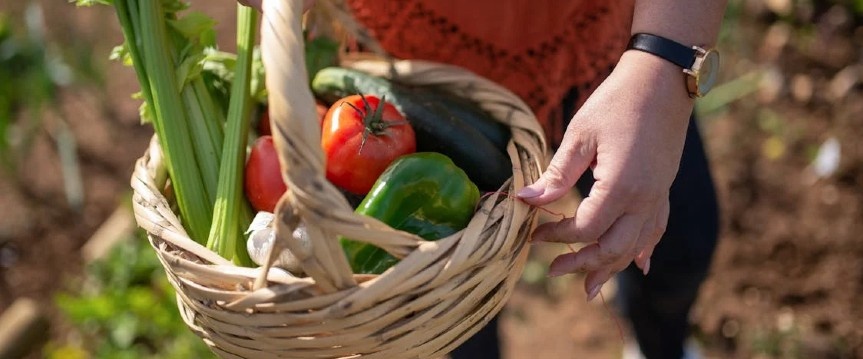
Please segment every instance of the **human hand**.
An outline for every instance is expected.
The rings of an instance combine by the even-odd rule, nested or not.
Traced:
[[[653,55],[637,51],[627,51],[611,74],[590,97],[573,118],[562,141],[548,168],[535,183],[522,189],[517,195],[530,205],[545,205],[563,196],[590,166],[596,180],[589,195],[582,201],[573,217],[539,226],[533,233],[533,241],[580,243],[588,244],[576,252],[558,256],[550,265],[549,276],[586,271],[585,288],[589,300],[597,295],[603,283],[634,261],[646,276],[650,268],[650,258],[665,229],[669,213],[669,190],[678,169],[693,101],[688,97],[680,68]]]

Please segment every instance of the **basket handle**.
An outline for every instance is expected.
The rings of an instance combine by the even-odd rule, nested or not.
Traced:
[[[303,0],[272,0],[264,1],[261,44],[262,58],[266,71],[270,119],[273,127],[273,137],[284,179],[288,187],[275,209],[276,247],[285,246],[295,254],[304,270],[324,292],[331,292],[357,286],[351,270],[337,236],[348,234],[353,239],[374,244],[397,257],[404,257],[424,242],[420,237],[396,230],[373,218],[357,215],[339,190],[325,178],[325,159],[320,144],[321,132],[305,67],[302,22]],[[301,220],[305,226],[310,239],[307,244],[295,239],[291,234]],[[331,0],[334,10],[347,11],[336,0]],[[255,283],[259,288],[263,283],[263,276]],[[322,5],[329,0],[317,0]],[[268,269],[266,264],[262,273],[267,273]]]
[[[313,96],[307,85],[309,80],[305,69],[301,20],[303,0],[263,1],[262,42],[262,58],[266,71],[266,86],[268,90],[269,112],[272,123],[274,141],[278,154],[283,177],[290,190],[283,195],[276,209],[276,229],[277,241],[287,246],[299,259],[304,269],[323,290],[332,291],[356,286],[346,259],[336,239],[313,240],[310,246],[303,246],[291,237],[291,233],[306,214],[315,212],[319,204],[334,211],[350,211],[350,207],[335,188],[324,179],[325,160],[319,144],[321,131],[317,123]],[[308,228],[310,237],[316,239],[327,236],[311,219]]]

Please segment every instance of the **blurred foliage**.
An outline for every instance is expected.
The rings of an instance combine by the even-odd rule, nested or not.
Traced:
[[[72,132],[61,102],[61,91],[80,85],[93,85],[104,99],[110,97],[104,85],[104,64],[108,59],[99,60],[91,37],[80,36],[79,32],[64,19],[54,19],[46,24],[42,4],[37,1],[26,1],[9,7],[8,13],[0,11],[0,168],[0,174],[7,175],[22,193],[29,192],[28,184],[18,176],[20,167],[31,158],[31,147],[43,137],[53,142],[59,159],[66,199],[70,207],[80,211],[83,206],[83,187],[76,139]],[[103,113],[107,108],[107,101],[100,104]],[[40,197],[32,193],[30,197]]]
[[[40,35],[41,31],[30,21],[24,34],[19,34],[7,15],[0,13],[0,160],[7,169],[14,168],[16,159],[15,154],[28,146],[40,124],[41,109],[53,101],[60,70],[56,63],[52,64],[46,55],[46,50]],[[29,115],[25,120],[18,119],[20,112],[29,109]]]
[[[808,356],[803,354],[801,333],[795,328],[784,330],[757,330],[752,335],[751,342],[752,351],[762,356],[772,358],[784,358],[788,359],[807,358]]]
[[[177,310],[174,294],[153,251],[148,248],[145,239],[136,237],[122,243],[103,261],[93,264],[88,271],[88,278],[80,290],[57,296],[56,302],[74,327],[66,342],[54,342],[45,349],[45,357],[52,358],[204,358],[213,356],[203,343],[185,326]],[[25,137],[40,127],[38,111],[28,110],[25,122],[21,109],[39,109],[55,99],[58,79],[62,80],[62,66],[59,61],[51,60],[44,42],[29,30],[12,26],[9,18],[0,13],[0,163],[10,166],[10,154],[27,142]],[[721,49],[739,52],[741,57],[753,58],[751,45],[739,38],[754,34],[741,32],[738,26],[744,17],[755,17],[767,24],[787,23],[793,27],[792,46],[806,49],[808,44],[821,41],[813,27],[813,14],[824,13],[827,8],[836,7],[847,10],[858,27],[863,17],[863,0],[794,0],[758,1],[730,0],[720,38]],[[756,96],[768,71],[752,62],[736,62],[737,68],[723,71],[731,77],[718,86],[710,96],[699,101],[698,113],[705,117],[713,117],[724,112],[730,104],[746,99],[755,106],[765,108],[753,113],[752,123],[765,137],[762,153],[766,158],[775,159],[788,155],[789,143],[798,140],[799,134],[788,126],[789,119],[757,101]],[[750,354],[765,357],[800,357],[801,334],[794,330],[765,330],[749,334],[743,342]],[[556,284],[570,282],[549,280],[546,276],[548,257],[540,260],[532,259],[524,270],[522,283],[554,296]],[[76,71],[91,72],[95,79],[104,70],[98,66],[82,67],[76,65],[99,64],[90,60],[94,53],[89,46],[68,46],[64,50],[82,58],[74,63]],[[213,57],[204,75],[219,75],[219,71],[230,59]],[[752,14],[747,6],[753,3],[769,3],[768,10]],[[818,146],[805,147],[807,159],[814,157]],[[106,3],[102,0],[79,0],[78,3]]]
[[[179,314],[174,291],[170,285],[154,252],[150,249],[144,236],[140,233],[121,242],[105,258],[90,265],[87,270],[87,279],[79,291],[59,294],[55,299],[57,306],[74,327],[65,343],[51,343],[45,349],[45,357],[50,358],[206,358],[214,357],[202,340],[187,328]]]

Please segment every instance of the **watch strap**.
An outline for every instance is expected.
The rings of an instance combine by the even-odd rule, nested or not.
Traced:
[[[675,41],[660,36],[644,33],[637,33],[632,36],[626,49],[632,49],[647,52],[656,55],[677,65],[684,69],[690,69],[694,64],[696,55],[696,51],[693,47],[688,47]]]

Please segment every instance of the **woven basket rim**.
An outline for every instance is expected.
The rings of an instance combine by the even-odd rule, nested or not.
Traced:
[[[173,210],[167,217],[164,212],[146,211],[147,206],[141,206],[139,202],[160,202],[165,208],[173,205],[162,192],[154,188],[170,186],[165,180],[159,172],[164,172],[162,161],[162,154],[157,137],[154,135],[143,156],[136,161],[136,172],[132,180],[132,185],[136,198],[144,194],[146,198],[135,199],[136,218],[141,226],[146,228],[148,235],[154,236],[197,258],[197,262],[203,264],[228,267],[238,267],[233,263],[226,260],[211,250],[190,239]],[[499,87],[504,92],[510,93],[498,85],[473,73],[469,70],[454,65],[437,63],[424,60],[398,60],[386,59],[371,53],[348,54],[342,61],[342,65],[386,78],[401,77],[418,65],[423,69],[435,68],[445,71],[452,71],[472,77],[477,81]],[[488,192],[488,196],[482,198],[481,204],[495,203],[508,196],[507,187],[512,187],[512,177],[496,192]],[[547,161],[544,138],[538,137],[537,142],[542,151],[534,151],[535,165],[538,170]],[[443,239],[435,241],[419,241],[416,247],[421,245],[432,246],[442,243]],[[379,275],[365,274],[353,274],[362,281]],[[538,125],[525,128],[527,132],[540,133]],[[475,87],[470,83],[458,91],[465,93]],[[431,85],[447,84],[445,80],[435,80]],[[464,230],[449,236],[459,238]],[[521,151],[530,152],[529,148],[519,147]],[[159,221],[146,220],[155,216]],[[480,212],[489,210],[478,206]],[[514,162],[514,169],[521,170],[517,166]],[[538,172],[532,178],[538,179]],[[393,228],[393,232],[403,232]]]
[[[446,238],[431,243],[350,212],[315,211],[322,203],[304,203],[324,196],[323,203],[347,203],[339,192],[332,193],[316,174],[297,176],[297,172],[313,170],[315,154],[304,153],[310,127],[284,118],[311,110],[302,99],[309,94],[290,87],[305,71],[285,48],[270,46],[264,62],[292,64],[268,73],[267,86],[276,108],[274,133],[284,167],[291,189],[278,206],[276,228],[280,233],[291,233],[291,221],[306,220],[324,245],[300,256],[310,276],[299,278],[279,268],[239,268],[189,238],[165,193],[166,183],[158,141],[154,141],[137,163],[132,179],[134,212],[138,223],[146,232],[177,294],[179,307],[188,326],[222,357],[338,357],[362,353],[363,358],[428,357],[447,353],[484,325],[499,311],[512,291],[527,258],[527,238],[535,224],[537,210],[507,195],[538,179],[547,158],[543,132],[528,106],[510,91],[462,68],[424,61],[345,59],[345,64],[379,76],[397,76],[401,81],[445,86],[459,95],[469,97],[513,130],[507,152],[513,164],[513,176],[502,190],[482,199],[480,206],[467,228]],[[346,259],[334,239],[336,230],[366,231],[352,239],[384,234],[394,238],[369,243],[390,245],[392,250],[407,249],[405,258],[381,275],[344,274]],[[268,2],[272,8],[265,9],[263,41],[272,41],[274,34],[286,47],[297,46],[295,32],[300,18],[293,16],[298,2]],[[296,247],[288,237],[286,246],[295,252]],[[281,20],[295,18],[296,23],[280,24]],[[322,188],[320,193],[304,190]]]

